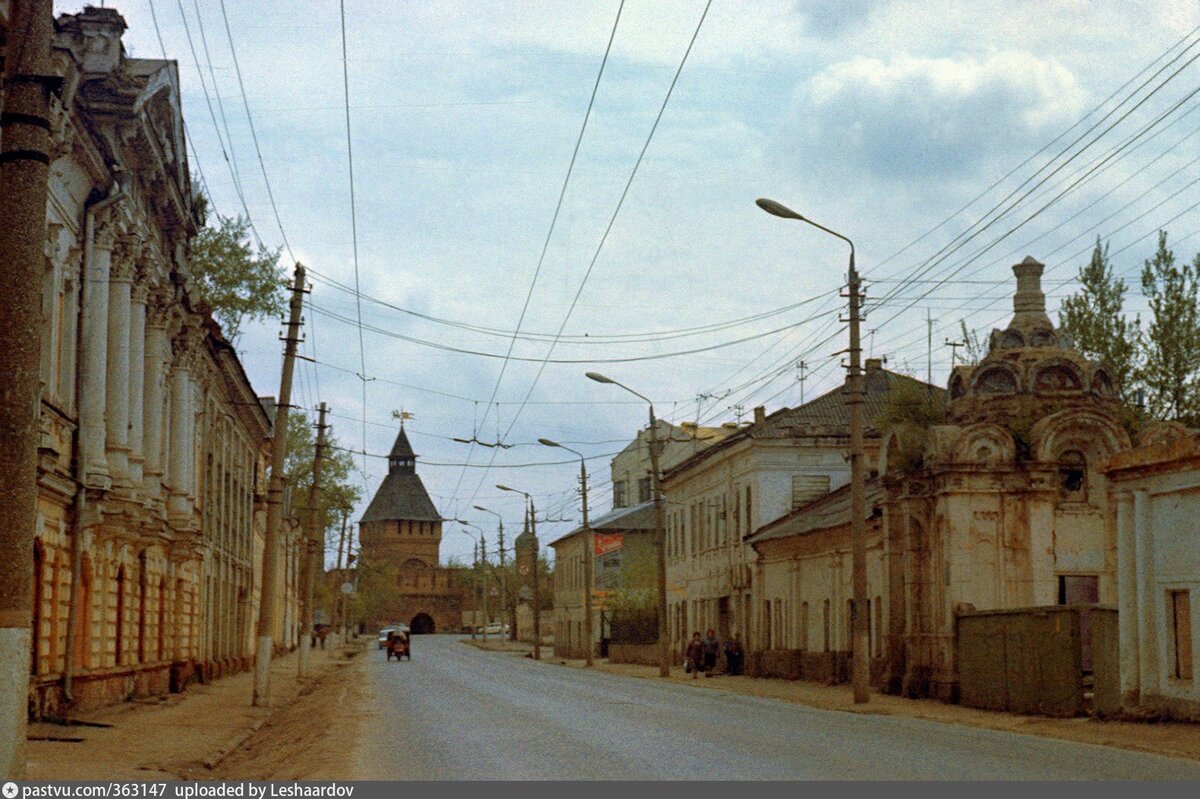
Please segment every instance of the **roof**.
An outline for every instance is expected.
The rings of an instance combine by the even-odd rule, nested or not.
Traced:
[[[751,544],[763,541],[801,535],[849,524],[851,517],[851,485],[847,484],[804,505],[781,518],[765,525],[745,538]],[[865,518],[869,519],[876,515],[876,510],[884,496],[878,479],[867,480],[865,494],[867,513]]]
[[[619,531],[650,531],[654,529],[654,501],[647,501],[639,504],[614,510],[595,519],[589,520],[589,525],[592,530],[600,532]],[[549,544],[553,546],[584,531],[581,525]]]
[[[416,454],[413,450],[402,425],[400,431],[390,452],[389,459],[396,458],[415,458]]]
[[[802,405],[792,408],[782,408],[761,421],[744,428],[690,457],[666,473],[669,477],[700,463],[742,440],[749,439],[781,439],[806,436],[849,436],[849,407],[845,399],[845,386],[839,386]],[[864,373],[865,396],[864,413],[866,435],[877,435],[881,432],[873,427],[873,423],[884,411],[891,391],[905,384],[920,386],[943,396],[946,390],[920,380],[873,365],[869,361]]]
[[[439,514],[413,465],[415,456],[402,427],[389,457],[389,470],[360,521],[365,522],[403,520],[420,521],[442,521]]]

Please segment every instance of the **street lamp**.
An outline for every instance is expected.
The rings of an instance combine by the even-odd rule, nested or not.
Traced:
[[[849,366],[845,383],[850,427],[852,571],[853,592],[852,637],[852,681],[855,704],[869,702],[869,644],[865,530],[864,426],[863,413],[865,393],[861,368],[861,352],[860,331],[862,299],[860,278],[855,266],[855,246],[849,238],[809,219],[775,201],[759,198],[755,203],[765,211],[775,216],[804,222],[846,242],[850,248],[848,275],[849,315]]]
[[[474,509],[497,516],[498,522],[498,551],[500,563],[500,585],[502,600],[502,625],[507,626],[507,635],[511,636],[512,626],[512,618],[506,584],[505,542],[504,535],[503,519],[502,515],[485,507],[474,505]],[[502,638],[506,636],[502,630]]]
[[[505,491],[522,494],[528,501],[528,509],[533,552],[532,574],[533,590],[533,656],[535,660],[540,660],[541,629],[540,624],[540,584],[538,563],[539,553],[539,547],[536,532],[536,521],[534,501],[532,494],[497,483],[496,488]]]
[[[475,536],[464,529],[463,533],[471,537],[477,549],[477,553],[473,577],[482,607],[483,616],[482,635],[483,642],[487,642],[487,626],[489,622],[486,579],[486,549],[483,531],[476,525],[461,519],[456,519],[457,522],[465,527],[471,527],[478,531],[480,537],[475,541]],[[472,638],[475,638],[474,622],[476,617],[475,608],[472,607]],[[485,576],[481,581],[480,577],[481,573]]]
[[[657,610],[660,665],[660,677],[669,677],[671,656],[667,628],[666,562],[665,551],[665,533],[659,469],[659,452],[657,432],[657,423],[653,403],[650,399],[619,382],[597,372],[586,372],[587,377],[596,382],[615,385],[646,401],[649,406],[651,477],[652,496],[654,505],[655,539],[657,550],[658,594]]]
[[[584,559],[584,581],[585,585],[584,608],[585,619],[584,628],[584,635],[586,650],[586,667],[594,666],[593,655],[593,578],[594,545],[593,534],[589,524],[588,507],[586,460],[582,453],[549,439],[539,437],[538,442],[546,446],[561,448],[580,457],[580,485],[582,504],[582,525],[585,546]]]

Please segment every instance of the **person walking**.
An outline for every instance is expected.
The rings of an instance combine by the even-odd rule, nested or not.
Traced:
[[[702,642],[703,667],[706,678],[711,677],[716,664],[720,649],[720,643],[715,635],[715,631],[709,628]]]
[[[698,678],[699,674],[703,667],[704,657],[703,645],[700,632],[696,631],[688,645],[686,651],[686,669],[691,672],[694,679]]]
[[[726,661],[726,673],[734,676],[742,674],[743,665],[744,651],[736,632],[732,639],[724,643],[724,650]]]

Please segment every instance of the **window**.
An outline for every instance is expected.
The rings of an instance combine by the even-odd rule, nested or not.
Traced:
[[[613,503],[615,508],[623,508],[627,506],[626,482],[622,481],[615,481],[613,487]]]
[[[829,652],[831,643],[831,623],[830,600],[826,599],[823,603],[823,651]]]
[[[1168,597],[1173,635],[1174,653],[1173,676],[1183,680],[1192,680],[1193,676],[1190,600],[1190,591],[1185,590],[1168,591]]]
[[[802,602],[800,616],[800,631],[799,645],[802,650],[808,650],[808,602]]]
[[[745,486],[745,529],[747,534],[752,533],[753,531],[752,520],[751,486]]]
[[[639,479],[638,484],[638,502],[643,503],[651,500],[651,481],[649,477]]]
[[[1058,604],[1062,605],[1073,604],[1094,604],[1099,601],[1098,590],[1098,575],[1058,575]]]
[[[765,600],[763,614],[763,630],[762,637],[764,648],[771,649],[772,639],[772,608],[770,600]]]
[[[1070,450],[1063,453],[1060,457],[1059,477],[1060,485],[1060,496],[1064,499],[1071,501],[1084,501],[1086,497],[1086,479],[1087,463],[1082,453],[1076,450]]]

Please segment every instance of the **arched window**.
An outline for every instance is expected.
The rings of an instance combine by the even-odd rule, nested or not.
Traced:
[[[142,551],[139,555],[138,560],[139,564],[138,587],[138,611],[137,663],[144,663],[146,658],[147,608],[148,591],[147,562],[146,552]]]
[[[1067,450],[1060,457],[1059,473],[1060,495],[1066,501],[1086,501],[1087,485],[1087,464],[1085,456],[1079,450]]]
[[[75,667],[81,669],[87,668],[90,660],[88,649],[90,641],[91,603],[91,568],[90,559],[85,555],[81,563],[81,570],[78,581],[78,589],[77,600],[78,604],[76,626],[74,632],[74,648],[73,657]]]
[[[119,666],[123,663],[124,649],[125,623],[125,588],[126,578],[124,566],[120,566],[118,570],[116,581],[116,623],[114,653],[114,665]]]
[[[161,662],[165,659],[165,634],[167,621],[166,608],[166,577],[160,578],[158,590],[158,611],[157,632],[157,660]]]

